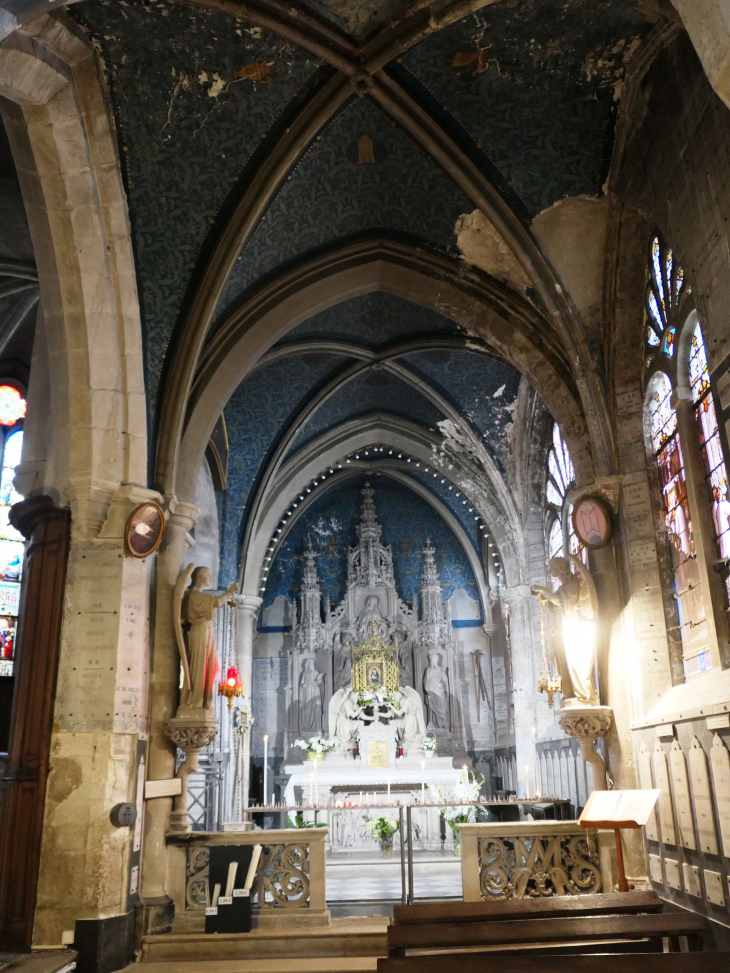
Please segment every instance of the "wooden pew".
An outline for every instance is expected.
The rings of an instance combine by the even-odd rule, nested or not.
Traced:
[[[635,891],[627,893],[608,893],[567,896],[555,896],[536,899],[496,899],[473,902],[431,902],[394,906],[394,925],[424,923],[484,921],[545,917],[555,918],[582,915],[649,913],[661,912],[664,902],[652,891]]]
[[[470,953],[378,959],[377,973],[495,973],[495,963],[499,964],[499,973],[586,973],[730,973],[730,952],[691,952],[683,953],[622,954],[609,953],[590,955],[560,955],[548,956],[523,953],[493,956],[489,953]]]
[[[690,951],[701,949],[705,924],[703,918],[687,911],[659,914],[583,916],[564,918],[530,918],[517,921],[505,920],[393,925],[388,930],[388,948],[390,956],[405,956],[408,951],[442,951],[442,955],[465,949],[479,949],[502,953],[544,947],[551,953],[565,951],[564,947],[576,952],[610,951],[616,946],[617,951],[662,951],[664,938],[668,939],[673,949],[681,950],[680,937],[686,937]]]

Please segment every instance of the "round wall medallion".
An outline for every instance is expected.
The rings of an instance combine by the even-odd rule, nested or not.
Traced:
[[[149,556],[157,549],[161,542],[165,524],[164,513],[156,503],[148,502],[140,505],[133,510],[128,519],[125,534],[125,542],[128,553],[135,557],[142,558]]]
[[[609,541],[611,534],[611,527],[610,514],[602,501],[594,497],[584,497],[575,503],[572,513],[572,521],[577,536],[581,543],[590,549],[598,549],[604,547]]]

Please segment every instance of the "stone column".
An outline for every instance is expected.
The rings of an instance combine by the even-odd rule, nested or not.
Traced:
[[[70,511],[56,507],[50,497],[42,496],[14,505],[10,521],[30,542],[25,555],[17,648],[17,670],[8,759],[5,772],[0,845],[0,931],[6,949],[30,949],[32,938],[50,751],[69,537]]]
[[[174,588],[187,550],[194,542],[189,532],[194,526],[199,509],[191,504],[173,501],[169,504],[171,512],[166,525],[164,539],[158,556],[154,642],[151,663],[149,721],[148,778],[152,780],[172,778],[175,770],[175,748],[167,734],[167,724],[174,716],[178,705],[180,664],[179,651],[176,644],[172,617]],[[172,798],[157,798],[146,803],[145,812],[142,872],[143,932],[148,933],[169,931],[174,915],[174,907],[166,889],[167,861],[166,838],[172,806]]]
[[[242,709],[247,713],[252,713],[253,685],[253,643],[255,627],[260,607],[263,601],[261,597],[249,595],[237,595],[232,599],[236,602],[234,635],[235,645],[236,663],[243,682],[244,690]],[[242,791],[242,806],[247,808],[249,797],[250,769],[250,740],[246,742],[246,736],[250,737],[252,730],[244,732],[243,742],[244,746],[241,783]]]
[[[537,598],[531,595],[530,586],[520,585],[502,590],[502,600],[510,607],[510,631],[515,719],[516,762],[517,766],[517,793],[533,796],[536,790],[535,749],[537,713],[535,708],[538,673],[533,612],[538,605]]]

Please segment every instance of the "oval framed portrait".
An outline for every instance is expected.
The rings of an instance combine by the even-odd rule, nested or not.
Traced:
[[[599,499],[595,497],[584,497],[577,501],[573,507],[572,516],[573,527],[578,538],[584,546],[590,549],[599,549],[607,545],[611,535],[611,523],[610,514],[605,504]]]
[[[140,505],[133,510],[128,519],[125,532],[125,545],[128,553],[133,557],[144,558],[155,552],[162,541],[165,523],[164,513],[160,506],[152,502],[147,502]]]

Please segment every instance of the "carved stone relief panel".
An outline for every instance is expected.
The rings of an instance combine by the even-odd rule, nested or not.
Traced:
[[[693,813],[691,804],[686,759],[679,743],[675,739],[670,754],[670,762],[673,790],[680,844],[684,847],[692,850],[696,850],[696,844]]]
[[[709,775],[706,755],[698,738],[694,736],[691,743],[689,753],[689,760],[695,811],[700,841],[700,847],[703,852],[718,855],[717,836],[711,797]]]

